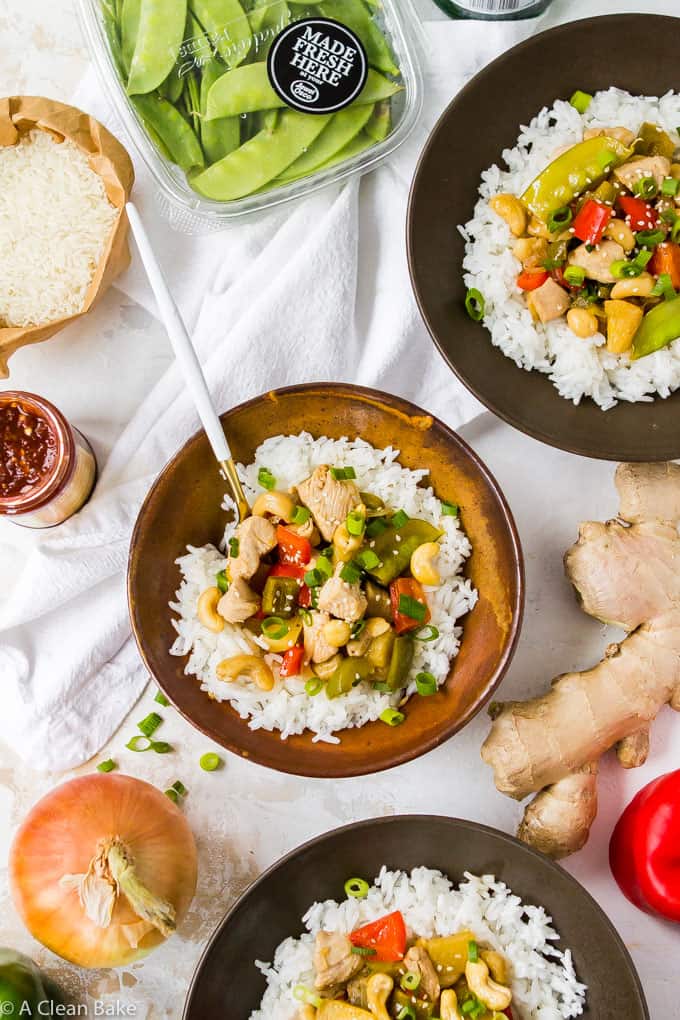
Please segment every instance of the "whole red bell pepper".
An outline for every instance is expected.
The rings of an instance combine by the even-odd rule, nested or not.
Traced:
[[[539,269],[534,270],[528,269],[520,273],[517,278],[517,285],[521,290],[530,291],[537,289],[548,279],[549,274],[547,271]]]
[[[583,205],[574,219],[572,226],[574,236],[584,242],[591,245],[599,244],[604,234],[606,227],[613,215],[612,207],[595,199],[589,199]]]
[[[624,214],[625,220],[633,232],[635,232],[653,229],[659,223],[659,217],[653,206],[641,199],[630,196],[622,196],[618,198],[618,203]]]
[[[610,867],[615,878],[625,896],[639,908],[649,913],[680,923],[680,769],[660,777],[641,790],[625,810],[614,830],[610,844]]]
[[[658,244],[654,250],[654,254],[647,267],[648,271],[657,277],[666,273],[670,278],[673,286],[676,291],[680,288],[680,244],[666,241]]]
[[[396,962],[404,958],[406,947],[406,927],[401,911],[396,911],[352,932],[349,937],[353,945],[357,947],[375,949],[375,954],[372,959],[385,962]]]

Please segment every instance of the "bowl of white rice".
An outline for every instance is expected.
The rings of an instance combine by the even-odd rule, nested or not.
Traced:
[[[523,598],[522,558],[513,518],[492,476],[460,438],[426,412],[390,395],[350,386],[316,384],[272,392],[229,411],[223,420],[251,506],[265,491],[257,480],[263,471],[276,476],[279,489],[293,491],[312,472],[330,464],[333,472],[350,470],[360,490],[367,490],[410,520],[438,530],[439,586],[425,589],[429,615],[423,639],[410,641],[413,662],[398,689],[381,689],[368,681],[355,684],[340,697],[310,689],[304,674],[282,672],[283,655],[267,651],[256,617],[249,632],[244,624],[228,624],[211,633],[197,612],[200,599],[229,565],[229,552],[238,539],[222,481],[203,433],[192,438],[163,471],[141,509],[132,540],[128,584],[132,626],[143,658],[165,693],[189,721],[225,747],[270,767],[299,774],[328,777],[370,773],[409,760],[439,744],[467,723],[491,695],[511,660],[519,630]],[[247,679],[229,683],[220,678],[221,664],[250,655],[264,662],[275,678],[267,691]],[[421,697],[417,678],[428,677],[432,693]],[[323,615],[299,610],[301,618]]]
[[[261,876],[231,909],[209,941],[194,975],[184,1012],[184,1020],[216,1016],[238,988],[236,1016],[248,1020],[298,1020],[301,1002],[314,1001],[315,966],[313,953],[319,932],[350,933],[398,910],[405,925],[407,942],[446,936],[462,929],[506,958],[513,1020],[568,1020],[573,1017],[624,1017],[628,1020],[648,1020],[649,1015],[634,964],[613,925],[590,895],[563,868],[504,833],[469,821],[433,816],[396,816],[359,822],[323,835],[293,851]],[[356,877],[366,882],[360,898],[346,894],[345,883]]]
[[[585,456],[636,461],[670,460],[680,456],[680,434],[676,426],[680,405],[680,339],[638,360],[608,350],[604,328],[585,340],[575,335],[562,317],[545,323],[534,320],[516,280],[521,271],[506,224],[489,205],[500,194],[521,195],[558,153],[578,143],[588,133],[612,125],[629,126],[634,134],[645,120],[667,125],[675,142],[680,121],[680,96],[674,76],[673,41],[680,26],[678,19],[646,15],[616,15],[565,24],[528,39],[487,66],[463,89],[442,115],[422,154],[412,186],[408,228],[409,263],[416,297],[428,328],[451,368],[475,395],[507,422],[541,441]],[[464,305],[469,288],[484,296],[482,321],[472,321]],[[579,110],[568,101],[576,92],[593,97],[586,109]],[[611,59],[603,61],[598,39],[607,38]],[[645,57],[652,47],[656,58],[651,62]]]

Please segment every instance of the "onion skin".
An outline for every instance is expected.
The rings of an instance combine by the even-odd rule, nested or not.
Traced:
[[[68,781],[45,796],[31,810],[17,832],[10,851],[9,882],[15,906],[32,936],[59,956],[82,967],[120,967],[144,956],[165,939],[156,928],[146,934],[134,949],[119,926],[139,921],[123,894],[118,897],[109,928],[100,927],[87,918],[76,891],[59,884],[64,875],[85,873],[103,840],[119,837],[132,854],[138,877],[151,892],[174,905],[178,926],[185,916],[195,892],[197,877],[197,854],[193,836],[184,815],[162,792],[145,782],[122,774],[91,774]]]

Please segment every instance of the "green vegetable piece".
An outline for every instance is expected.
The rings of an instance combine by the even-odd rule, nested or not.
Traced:
[[[104,773],[108,773],[116,769],[117,765],[115,761],[111,759],[108,759],[101,762],[97,765],[97,771]]]
[[[669,135],[656,124],[644,121],[639,131],[635,147],[637,152],[644,155],[657,156],[663,156],[672,161],[676,147]]]
[[[395,632],[391,629],[372,640],[366,655],[368,659],[380,675],[384,675],[390,664],[396,638]]]
[[[369,64],[377,69],[394,76],[399,75],[399,68],[394,60],[388,43],[378,24],[374,21],[362,0],[323,0],[319,7],[322,14],[326,17],[344,24],[358,36],[365,48]]]
[[[285,0],[279,0],[273,3],[268,0],[260,0],[259,4],[248,15],[253,35],[253,47],[255,54],[252,59],[260,61],[265,60],[275,38],[291,21],[290,9]]]
[[[162,717],[155,712],[152,712],[137,724],[139,729],[144,736],[151,737],[155,731],[162,723]]]
[[[190,183],[195,190],[206,197],[223,201],[231,201],[252,193],[271,181],[277,176],[310,146],[329,121],[328,115],[312,116],[289,110],[282,114],[279,125],[273,132],[262,131],[239,148],[205,170],[197,174],[190,175]]]
[[[154,701],[165,707],[169,706],[170,703],[166,696],[159,690],[158,690],[155,696]]]
[[[602,180],[613,167],[622,164],[631,154],[631,150],[622,145],[617,139],[605,136],[599,136],[582,142],[570,148],[555,159],[536,177],[520,198],[536,217],[545,222],[553,210],[567,205],[588,188]]]
[[[141,0],[141,5],[133,55],[130,62],[130,72],[127,84],[127,93],[132,96],[149,93],[155,89],[168,77],[176,62],[183,39],[187,15],[187,0]]]
[[[262,609],[266,614],[284,617],[289,617],[293,615],[297,604],[297,598],[299,587],[297,580],[293,578],[281,577],[269,577],[265,584],[262,597]]]
[[[0,1015],[19,1018],[24,1017],[57,1016],[56,1003],[48,993],[40,971],[30,958],[9,948],[0,948]]]
[[[680,297],[676,297],[659,304],[646,313],[634,338],[631,354],[632,360],[637,360],[665,347],[680,337]]]
[[[311,174],[330,159],[354,138],[365,127],[373,112],[373,107],[369,105],[363,106],[351,106],[339,112],[332,117],[331,121],[314,142],[276,181],[282,183],[294,180]]]
[[[372,665],[365,657],[350,657],[344,659],[327,681],[326,692],[328,698],[333,699],[347,693],[358,683],[369,678],[373,671]]]
[[[581,90],[576,90],[572,95],[569,101],[570,103],[579,113],[584,114],[592,101],[593,96]]]
[[[103,25],[110,49],[112,58],[117,72],[123,82],[127,81],[127,69],[124,64],[121,45],[121,39],[119,31],[119,19],[114,0],[102,0],[101,8]]]
[[[139,30],[142,0],[123,0],[120,21],[121,51],[123,63],[127,77],[131,66]]]
[[[390,690],[397,691],[406,685],[414,654],[414,644],[411,638],[407,636],[400,636],[395,639],[386,679],[387,684]]]
[[[199,764],[201,769],[208,772],[216,771],[222,763],[222,760],[219,755],[213,752],[204,753],[199,760]]]
[[[177,109],[165,99],[157,96],[134,96],[132,102],[144,122],[150,124],[168,150],[171,160],[186,171],[196,167],[204,167],[204,156],[199,142],[192,128]]]
[[[365,126],[366,134],[370,136],[375,142],[381,142],[389,135],[392,127],[391,107],[390,103],[386,101],[382,101],[375,106],[372,116]]]
[[[393,622],[393,613],[389,593],[382,587],[367,578],[364,589],[368,604],[366,612],[366,617],[379,617],[389,622]]]
[[[246,59],[250,51],[252,43],[252,31],[247,15],[238,0],[190,0],[190,7],[192,12],[203,27],[209,38],[228,67],[235,68]]]
[[[405,571],[409,565],[412,553],[421,545],[427,542],[436,542],[441,536],[443,532],[426,521],[418,519],[410,519],[403,527],[396,529],[390,526],[373,540],[373,550],[380,559],[380,564],[368,571],[371,577],[381,585],[386,586]]]

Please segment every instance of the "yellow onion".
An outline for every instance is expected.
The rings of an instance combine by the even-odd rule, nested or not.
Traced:
[[[150,784],[124,775],[96,774],[76,778],[56,788],[33,807],[15,836],[10,855],[10,885],[16,907],[32,935],[56,954],[82,967],[117,967],[142,957],[172,934],[187,912],[196,888],[197,866],[195,841],[185,817],[170,799]]]

